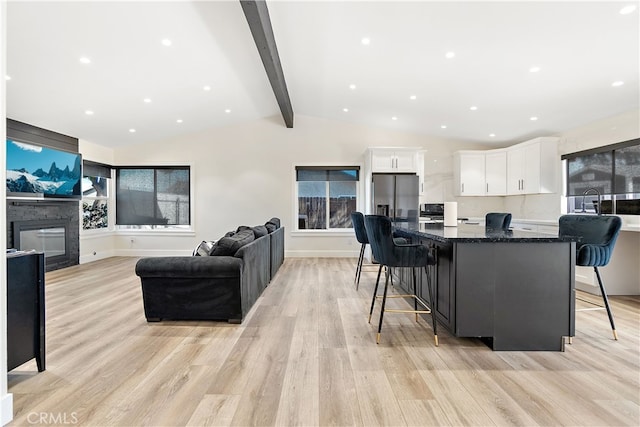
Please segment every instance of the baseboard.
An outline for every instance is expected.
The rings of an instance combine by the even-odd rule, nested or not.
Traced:
[[[290,250],[285,252],[285,257],[296,258],[300,257],[303,258],[358,258],[359,255],[359,251],[333,250]]]
[[[114,251],[112,250],[110,251],[105,251],[97,252],[95,251],[91,254],[89,254],[81,255],[79,259],[79,264],[84,264],[90,262],[104,259],[116,256]]]
[[[0,404],[0,425],[4,426],[13,420],[13,395],[10,393],[8,393],[2,397]]]

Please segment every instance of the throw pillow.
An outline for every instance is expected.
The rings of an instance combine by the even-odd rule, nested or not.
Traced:
[[[207,256],[209,255],[211,250],[215,243],[214,241],[202,241],[194,250],[192,255],[195,256]]]

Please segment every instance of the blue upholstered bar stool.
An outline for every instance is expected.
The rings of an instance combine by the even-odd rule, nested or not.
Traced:
[[[621,227],[621,219],[616,216],[592,215],[575,215],[562,215],[559,220],[559,236],[576,239],[576,266],[593,266],[596,274],[604,303],[609,319],[615,340],[618,340],[613,317],[608,299],[598,268],[608,265]]]
[[[431,275],[428,266],[436,265],[436,260],[427,246],[419,244],[398,244],[393,237],[391,221],[387,216],[373,215],[366,215],[365,220],[365,226],[368,238],[374,257],[380,264],[378,276],[373,294],[369,318],[370,323],[376,299],[380,297],[377,294],[382,266],[387,267],[385,277],[385,285],[383,294],[376,342],[379,343],[384,313],[389,312],[415,313],[417,322],[419,313],[431,314],[432,318],[435,344],[438,345],[437,331],[437,323],[434,309],[427,306],[416,294],[416,269],[421,268],[425,269],[430,302],[433,307],[434,295],[432,290]],[[412,268],[412,294],[387,296],[387,292],[392,267],[407,267]],[[414,302],[414,310],[404,310],[386,309],[386,298],[412,298]],[[418,304],[422,306],[424,310],[418,310]]]
[[[485,227],[488,228],[498,230],[508,230],[511,222],[512,216],[510,213],[487,213],[485,217]]]
[[[364,216],[361,212],[355,211],[351,214],[352,223],[355,233],[357,241],[361,244],[360,255],[357,263],[354,281],[356,284],[356,291],[358,288],[364,259],[364,255],[366,246],[369,242],[364,222]],[[406,243],[406,239],[399,237],[394,237],[394,241],[399,244]]]

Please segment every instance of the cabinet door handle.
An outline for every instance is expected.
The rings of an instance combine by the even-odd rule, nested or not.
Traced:
[[[487,182],[486,184],[486,191],[488,194],[489,191],[489,187]]]
[[[461,188],[461,193],[464,193],[464,183],[462,183]]]

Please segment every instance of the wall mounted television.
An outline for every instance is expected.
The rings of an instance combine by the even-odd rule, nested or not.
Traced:
[[[80,153],[73,153],[18,141],[11,139],[6,140],[6,190],[7,198],[52,199],[77,200],[81,199],[82,159]]]

